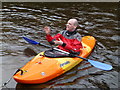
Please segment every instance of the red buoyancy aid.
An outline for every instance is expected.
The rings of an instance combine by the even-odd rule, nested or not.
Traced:
[[[53,37],[50,35],[46,35],[46,38],[50,44],[54,44],[54,42],[52,41],[57,40],[59,41],[59,39],[63,41],[64,45],[58,45],[58,49],[59,48],[62,50],[70,52],[72,51],[73,52],[77,52],[75,53],[79,52],[80,54],[80,48],[82,48],[82,43],[80,42],[81,40],[81,35],[80,34],[76,32],[76,30],[72,32],[70,32],[66,30],[65,31],[61,31],[61,32],[57,34]]]

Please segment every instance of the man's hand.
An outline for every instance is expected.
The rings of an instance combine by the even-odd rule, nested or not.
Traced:
[[[63,42],[59,37],[59,41],[57,40],[56,40],[53,42],[57,45],[62,45],[63,43]]]
[[[53,42],[57,45],[62,45],[64,43],[61,41],[57,41],[57,40]]]
[[[50,27],[46,26],[45,25],[44,30],[46,34],[50,34],[51,30],[50,31]]]

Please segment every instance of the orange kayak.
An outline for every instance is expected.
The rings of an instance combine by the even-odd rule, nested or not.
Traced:
[[[72,58],[71,57],[55,58],[51,58],[43,56],[44,54],[44,52],[39,53],[37,56],[36,56],[24,66],[21,68],[22,72],[22,73],[21,75],[21,71],[17,72],[13,77],[15,81],[19,83],[30,84],[37,84],[46,82],[66,72],[74,67],[82,61],[84,60],[81,59],[76,57]],[[82,36],[82,41],[83,49],[82,49],[80,54],[79,56],[86,58],[91,52],[95,45],[96,41],[94,37],[90,36],[84,36],[83,38]]]

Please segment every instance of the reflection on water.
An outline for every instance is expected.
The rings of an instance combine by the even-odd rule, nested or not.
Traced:
[[[2,42],[2,47],[1,52],[0,54],[2,58],[3,76],[2,81],[3,83],[9,79],[12,75],[16,69],[21,67],[31,59],[34,57],[26,56],[27,55],[23,52],[25,51],[27,47],[29,47],[36,51],[37,53],[41,51],[47,50],[47,48],[40,47],[31,45],[26,43],[21,37],[21,36],[25,36],[34,40],[42,42],[46,44],[48,44],[48,43],[45,38],[45,34],[42,30],[45,25],[47,25],[51,26],[53,35],[60,31],[64,29],[66,23],[69,18],[74,18],[78,19],[79,23],[78,32],[83,36],[90,35],[94,36],[97,40],[97,43],[95,48],[89,58],[104,62],[112,65],[113,66],[113,70],[109,71],[103,71],[94,67],[92,67],[89,63],[85,61],[81,63],[68,72],[50,81],[43,84],[35,85],[28,85],[18,84],[13,80],[6,86],[9,88],[63,88],[103,88],[107,89],[114,88],[118,88],[118,74],[119,70],[118,65],[118,53],[119,49],[118,45],[120,36],[117,34],[119,29],[118,27],[117,8],[118,3],[81,3],[83,2],[77,3],[41,3],[43,2],[35,3],[20,3],[16,2],[18,3],[3,3],[2,8],[3,6],[2,13],[2,26],[2,30],[0,38]]]

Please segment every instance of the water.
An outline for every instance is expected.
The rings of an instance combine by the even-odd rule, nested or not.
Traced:
[[[78,3],[44,3],[40,2],[34,3],[20,3],[16,2],[18,3],[2,3],[2,14],[0,18],[2,19],[2,32],[0,32],[1,36],[0,37],[2,43],[0,56],[2,61],[0,65],[2,65],[2,83],[6,82],[13,75],[16,70],[26,64],[29,60],[33,58],[35,56],[31,56],[29,51],[25,51],[27,47],[31,48],[37,52],[38,53],[42,51],[49,49],[41,46],[34,46],[26,43],[21,37],[21,36],[25,36],[32,39],[36,41],[39,41],[43,43],[48,44],[48,43],[45,38],[45,33],[43,32],[43,28],[46,24],[47,25],[51,26],[52,30],[52,34],[54,35],[65,28],[65,25],[68,19],[73,18],[74,18],[78,19],[80,26],[79,28],[78,26],[78,32],[83,36],[90,35],[95,37],[97,41],[97,43],[94,50],[88,58],[95,60],[101,61],[105,63],[109,64],[113,66],[113,70],[109,71],[104,71],[96,68],[92,66],[86,61],[83,62],[78,65],[71,70],[64,74],[50,81],[43,84],[31,85],[17,84],[13,79],[7,84],[7,88],[14,88],[18,89],[29,88],[96,88],[100,89],[105,88],[103,89],[109,90],[113,88],[117,89],[118,87],[118,74],[120,70],[119,66],[118,65],[119,61],[118,60],[119,55],[118,52],[120,50],[118,45],[120,36],[118,34],[119,29],[118,26],[118,19],[117,15],[118,3],[83,3],[82,2]]]

